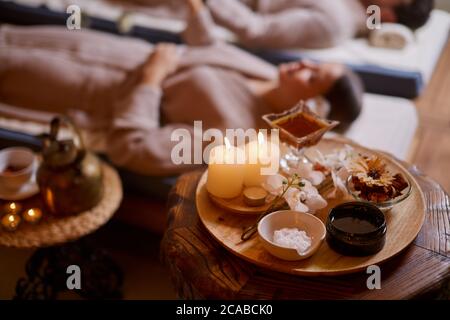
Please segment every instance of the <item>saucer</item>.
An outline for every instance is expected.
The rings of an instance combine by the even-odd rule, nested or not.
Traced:
[[[36,175],[34,174],[30,181],[18,189],[16,190],[11,190],[0,186],[0,199],[5,200],[14,201],[23,200],[35,195],[39,192],[39,188],[37,183],[36,180]]]

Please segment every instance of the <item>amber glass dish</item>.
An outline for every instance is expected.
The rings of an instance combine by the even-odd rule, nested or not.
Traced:
[[[322,118],[310,110],[303,100],[294,107],[284,112],[276,114],[273,113],[262,116],[263,120],[273,128],[279,130],[280,141],[288,146],[290,152],[286,152],[280,161],[281,167],[286,170],[297,167],[299,161],[308,162],[304,155],[304,148],[316,145],[327,131],[329,131],[338,125],[339,121],[333,121]]]

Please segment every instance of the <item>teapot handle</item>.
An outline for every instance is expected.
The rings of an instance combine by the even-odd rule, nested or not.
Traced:
[[[79,130],[72,120],[67,116],[57,116],[52,119],[50,125],[50,135],[49,133],[50,140],[57,140],[57,136],[62,126],[63,125],[67,127],[74,135],[74,141],[75,147],[76,145],[79,150],[84,150],[85,148],[84,142],[81,134]]]

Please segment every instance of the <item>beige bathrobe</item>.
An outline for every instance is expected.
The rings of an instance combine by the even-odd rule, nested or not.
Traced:
[[[228,29],[234,33],[242,44],[251,47],[270,49],[293,48],[324,48],[334,46],[346,40],[367,32],[365,24],[366,18],[366,10],[361,4],[359,0],[207,0],[207,6],[213,19],[206,19],[204,28],[213,36],[212,30],[215,23]],[[115,5],[121,5],[125,10],[137,11],[151,15],[161,17],[186,18],[188,14],[186,0],[105,0]]]
[[[208,0],[208,6],[216,23],[234,32],[242,44],[252,47],[271,49],[282,48],[320,48],[331,47],[364,32],[366,15],[365,10],[359,0],[241,0]]]
[[[0,102],[33,110],[70,114],[80,127],[104,132],[107,142],[105,151],[114,163],[139,173],[151,175],[165,175],[179,173],[193,167],[188,165],[174,165],[170,156],[175,142],[171,142],[171,134],[175,128],[184,128],[193,133],[193,120],[203,120],[204,130],[211,127],[224,128],[247,128],[260,126],[260,116],[270,110],[252,92],[245,81],[246,76],[266,80],[276,78],[277,72],[274,67],[235,47],[220,43],[204,47],[180,47],[181,60],[178,72],[166,79],[162,89],[140,84],[140,74],[142,66],[152,52],[152,45],[146,42],[87,30],[71,31],[61,27],[24,27],[2,26],[0,30]],[[17,110],[16,115],[20,116],[21,111]],[[196,32],[194,23],[192,32]]]

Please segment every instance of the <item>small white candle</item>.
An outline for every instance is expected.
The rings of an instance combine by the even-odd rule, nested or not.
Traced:
[[[29,209],[23,213],[23,219],[28,222],[31,223],[36,223],[40,221],[42,217],[42,211],[38,208],[32,208],[30,209]]]
[[[1,218],[1,224],[4,229],[8,231],[15,231],[19,226],[21,222],[21,220],[20,216],[16,214],[8,213]]]
[[[245,162],[245,155],[242,149],[231,146],[227,138],[225,138],[225,145],[215,147],[211,150],[209,160],[208,173],[206,187],[209,193],[217,197],[228,199],[239,196],[243,189]]]
[[[8,214],[19,214],[22,209],[22,207],[19,203],[13,202],[11,202],[5,205],[5,212]]]
[[[262,174],[262,168],[269,168],[275,161],[279,161],[279,147],[265,140],[263,135],[260,131],[258,134],[258,141],[252,141],[245,145],[246,155],[246,162],[244,180],[244,185],[247,187],[261,186],[261,185],[265,180],[267,176]]]

